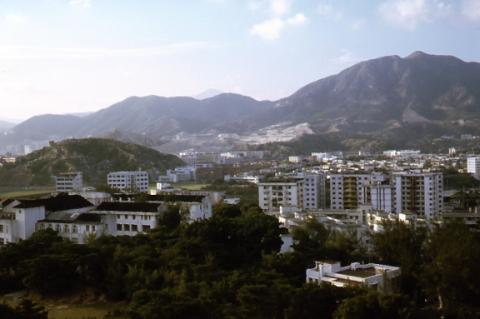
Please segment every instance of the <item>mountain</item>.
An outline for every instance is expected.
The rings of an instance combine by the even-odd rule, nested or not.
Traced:
[[[199,100],[202,100],[214,97],[223,93],[223,92],[220,91],[215,89],[208,89],[203,92],[192,97]]]
[[[9,129],[15,126],[15,124],[11,123],[6,121],[0,120],[0,131],[4,131]]]
[[[480,116],[480,63],[466,63],[455,57],[429,55],[422,52],[416,52],[405,58],[390,56],[362,62],[336,75],[312,83],[302,88],[291,96],[277,102],[274,110],[268,114],[269,121],[279,122],[284,121],[301,122],[308,121],[316,133],[343,132],[355,133],[387,131],[405,126],[439,127],[440,133],[471,132],[480,132],[479,120]]]
[[[28,143],[29,141],[48,140],[60,140],[64,138],[102,136],[118,131],[144,135],[156,140],[172,139],[178,133],[192,134],[210,131],[223,131],[234,132],[243,129],[243,121],[258,113],[271,108],[273,104],[267,101],[262,102],[242,95],[226,93],[202,100],[186,97],[176,97],[168,98],[155,96],[137,97],[130,97],[105,109],[83,117],[72,115],[43,115],[33,117],[11,129],[9,134],[0,137],[0,144]]]
[[[58,143],[51,142],[49,146],[18,159],[15,164],[8,164],[0,168],[0,186],[40,186],[53,184],[52,176],[61,172],[70,171],[83,171],[85,182],[90,185],[106,184],[106,176],[110,171],[129,170],[136,170],[140,169],[148,171],[153,177],[167,169],[184,164],[180,159],[172,155],[162,154],[152,149],[138,145],[125,143],[107,139],[90,138],[66,140]]]
[[[132,141],[144,141],[144,137],[152,140],[156,148],[163,151],[174,152],[189,148],[208,150],[232,148],[236,145],[261,144],[272,142],[297,143],[304,149],[310,145],[319,149],[328,145],[350,149],[379,149],[391,147],[422,147],[430,145],[432,140],[443,135],[480,134],[480,63],[466,62],[452,56],[431,55],[421,52],[415,52],[407,57],[388,56],[361,62],[339,73],[306,85],[290,96],[276,101],[260,101],[237,94],[222,94],[201,100],[188,97],[176,97],[168,98],[155,96],[131,97],[102,110],[84,117],[68,115],[47,115],[32,118],[18,125],[0,137],[0,145],[36,140],[58,140],[69,137],[107,136],[113,132],[123,132],[119,138],[131,136]]]

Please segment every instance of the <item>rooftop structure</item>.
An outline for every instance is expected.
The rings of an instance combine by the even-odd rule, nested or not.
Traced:
[[[340,262],[332,261],[315,261],[315,267],[306,270],[306,282],[319,284],[324,283],[330,284],[338,287],[361,286],[375,288],[379,291],[384,292],[391,292],[394,287],[393,279],[399,277],[400,273],[400,267],[371,263],[365,264],[361,264],[357,262],[351,264],[347,266],[341,266]]]

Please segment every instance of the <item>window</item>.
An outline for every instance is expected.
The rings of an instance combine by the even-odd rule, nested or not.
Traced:
[[[3,233],[4,231],[4,226],[2,225],[0,225],[0,233]]]
[[[77,233],[77,227],[78,226],[74,225],[73,224],[72,233]]]
[[[124,230],[126,231],[130,231],[130,225],[129,224],[125,224],[124,226]]]
[[[90,226],[88,225],[86,225],[86,231],[89,232],[90,230]]]
[[[117,224],[116,229],[117,227],[117,231],[122,231],[122,224]]]
[[[138,230],[138,226],[136,225],[131,225],[131,231],[137,232]]]

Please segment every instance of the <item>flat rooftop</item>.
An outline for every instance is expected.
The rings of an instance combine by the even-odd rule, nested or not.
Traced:
[[[370,267],[368,268],[360,268],[355,270],[351,269],[347,269],[342,271],[340,271],[336,274],[346,275],[349,276],[353,276],[362,278],[366,278],[371,277],[376,275],[377,273],[374,267]]]

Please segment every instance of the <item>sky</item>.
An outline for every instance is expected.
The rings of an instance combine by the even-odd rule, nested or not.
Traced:
[[[360,61],[387,55],[407,56],[417,49],[428,53],[454,55],[466,61],[480,61],[480,0],[160,0],[0,0],[0,119],[24,119],[37,114],[53,113],[57,114],[91,112],[103,108],[131,96],[159,95],[164,96],[192,96],[211,88],[252,96],[257,99],[273,100],[287,96],[308,83],[338,72]]]

